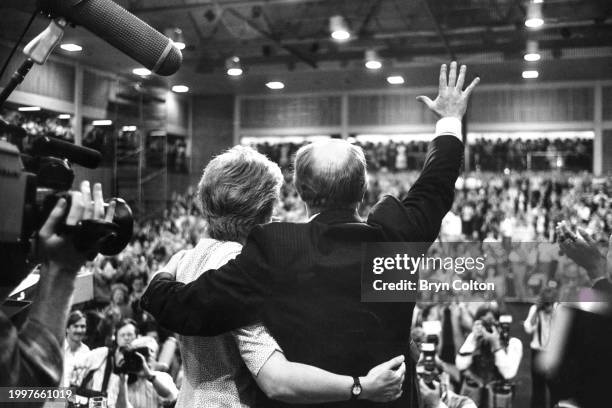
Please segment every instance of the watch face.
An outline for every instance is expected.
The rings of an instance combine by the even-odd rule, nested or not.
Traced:
[[[357,384],[355,384],[352,389],[352,394],[356,396],[360,395],[360,394],[362,390],[361,386]]]

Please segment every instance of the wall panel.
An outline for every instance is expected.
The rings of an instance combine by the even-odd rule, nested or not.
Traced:
[[[74,101],[74,85],[75,71],[74,66],[57,62],[49,59],[44,65],[34,65],[25,79],[16,89],[20,91],[53,98],[70,102]],[[0,86],[4,86],[9,80],[12,75],[19,67],[24,60],[24,56],[21,52],[17,52],[12,59],[5,73],[0,79]],[[4,46],[0,46],[0,61],[4,61],[8,56],[11,50]]]
[[[349,126],[366,126],[379,125],[383,126],[396,125],[427,124],[433,120],[433,115],[428,112],[421,103],[416,100],[416,94],[382,94],[378,95],[350,95],[348,100],[349,108]]]
[[[98,74],[98,73],[87,70],[85,70],[83,76],[83,105],[99,108],[106,108],[111,95],[111,89],[115,81],[107,76]]]
[[[602,94],[603,110],[603,120],[608,120],[608,121],[612,120],[612,87],[604,87],[603,90]]]
[[[300,97],[293,97],[249,98],[241,101],[241,127],[246,128],[314,127],[335,126],[340,125],[341,96],[312,96]]]
[[[469,118],[472,123],[520,123],[589,121],[593,120],[593,113],[594,91],[592,87],[549,89],[521,89],[477,90],[472,99]]]
[[[612,129],[603,131],[602,150],[602,157],[604,158],[603,163],[602,174],[607,175],[612,174],[612,160],[609,160],[609,158],[612,158]]]

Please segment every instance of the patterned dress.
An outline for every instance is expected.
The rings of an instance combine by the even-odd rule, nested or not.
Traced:
[[[232,407],[247,408],[254,405],[257,384],[252,380],[273,353],[281,350],[276,342],[262,325],[253,325],[232,332],[213,337],[179,336],[180,351],[183,358],[184,376],[177,403],[175,408],[200,407],[213,408]],[[179,263],[176,277],[178,281],[186,283],[193,281],[206,271],[219,268],[239,254],[242,247],[239,243],[206,238],[201,240],[195,248],[186,252]]]

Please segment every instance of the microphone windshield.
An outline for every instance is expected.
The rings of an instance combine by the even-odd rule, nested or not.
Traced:
[[[173,44],[171,40],[142,20],[112,1],[108,0],[39,0],[41,9],[55,16],[60,16],[65,18],[73,24],[80,25],[134,59],[153,72],[163,76],[171,75],[178,71],[182,62],[182,55],[180,50]]]

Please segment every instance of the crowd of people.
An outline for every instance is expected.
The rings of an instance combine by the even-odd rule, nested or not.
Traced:
[[[43,267],[63,274],[66,249],[73,252],[72,266],[81,264],[80,273],[92,275],[94,287],[92,300],[73,306],[63,333],[54,336],[63,340],[63,375],[59,384],[76,389],[71,405],[85,405],[101,397],[110,408],[141,408],[233,403],[254,406],[256,395],[245,389],[257,385],[267,398],[292,403],[334,402],[364,399],[430,408],[511,408],[524,351],[513,321],[521,321],[524,334],[531,336],[532,408],[549,407],[563,395],[561,388],[547,390],[540,357],[553,341],[551,318],[562,300],[576,300],[579,289],[604,281],[603,290],[610,290],[605,258],[595,246],[612,234],[608,179],[597,179],[583,172],[531,171],[512,143],[482,143],[482,150],[472,149],[477,166],[493,170],[460,173],[462,145],[458,140],[470,92],[479,82],[478,78],[463,92],[465,68],[452,63],[450,77],[440,85],[441,104],[421,96],[423,102],[442,118],[437,124],[433,150],[420,177],[410,166],[420,166],[421,145],[363,145],[365,153],[344,141],[325,141],[298,149],[294,173],[286,171],[294,151],[289,145],[262,148],[279,166],[253,150],[239,145],[208,163],[197,189],[173,195],[162,217],[137,220],[131,241],[119,255],[88,260],[57,228],[68,204],[61,198],[38,237],[51,255],[43,259]],[[428,254],[455,258],[483,255],[483,266],[477,270],[455,263],[454,271],[465,281],[495,282],[495,291],[482,295],[478,289],[438,294],[425,291],[425,297],[398,307],[360,301],[354,277],[364,242],[417,242],[432,244]],[[103,207],[102,186],[82,183],[80,195],[74,195],[65,223],[75,227],[83,219],[111,222],[115,206]],[[586,141],[533,144],[532,148],[556,152],[555,166],[569,157],[563,149],[575,149],[578,163],[589,155]],[[452,273],[442,267],[426,271],[429,283],[449,281]],[[506,154],[514,168],[499,172],[490,152]],[[533,304],[525,315],[513,315],[510,300]],[[65,295],[55,302],[56,309],[65,310],[75,286],[66,285]],[[370,370],[362,377],[351,377],[331,371],[347,371]],[[39,325],[45,326],[48,314],[34,306]],[[367,223],[359,223],[355,213],[372,215]],[[269,225],[274,219],[299,223]],[[321,216],[318,223],[306,223],[312,215]],[[293,240],[302,242],[297,254]]]
[[[587,228],[597,240],[610,235],[612,217],[608,197],[609,179],[597,179],[583,173],[537,173],[513,172],[509,174],[489,173],[469,173],[460,178],[456,185],[456,196],[452,211],[444,219],[440,237],[443,242],[463,242],[453,250],[468,254],[471,245],[490,254],[485,270],[464,274],[461,278],[496,282],[496,294],[482,297],[480,303],[468,303],[467,321],[472,322],[479,313],[476,305],[491,301],[503,306],[508,300],[533,301],[543,292],[555,289],[555,299],[569,299],[581,287],[587,285],[588,279],[584,271],[565,257],[558,257],[559,249],[554,244],[556,223],[562,219],[569,220],[573,226]],[[94,300],[79,307],[85,313],[70,319],[67,331],[74,358],[68,364],[78,364],[78,354],[90,364],[91,356],[74,338],[82,338],[91,350],[101,347],[121,347],[120,335],[125,328],[142,335],[156,352],[164,343],[173,341],[172,334],[162,329],[149,314],[140,309],[138,301],[153,273],[162,267],[171,255],[181,250],[195,247],[206,227],[194,188],[182,194],[175,193],[163,217],[138,221],[132,242],[116,257],[98,257],[83,267],[83,271],[94,273]],[[416,179],[416,173],[376,171],[369,174],[369,190],[361,210],[363,215],[384,194],[390,193],[402,197]],[[280,201],[274,211],[274,217],[279,220],[306,221],[306,214],[292,183],[284,183]],[[174,369],[172,380],[178,386],[181,380],[179,353],[163,364]],[[432,273],[430,279],[441,281],[450,279],[449,275],[440,270]],[[434,298],[424,300],[441,304],[449,299]],[[80,377],[65,377],[66,384],[81,385],[72,382]],[[165,397],[144,386],[163,403]],[[433,253],[448,251],[438,245],[432,248]],[[516,319],[534,320],[532,311],[529,318],[515,315]],[[435,320],[443,320],[443,311],[438,311]],[[497,308],[490,319],[499,318]],[[528,333],[533,333],[535,324],[530,324]],[[136,389],[128,379],[128,390]],[[515,351],[514,359],[520,360],[519,352]],[[470,322],[464,335],[471,333]],[[290,182],[290,174],[285,172],[285,178]],[[461,344],[457,344],[455,350],[459,351]],[[157,363],[152,361],[153,371]]]
[[[593,140],[585,138],[560,138],[552,139],[544,137],[527,139],[509,137],[496,139],[478,137],[468,141],[469,170],[502,172],[506,169],[519,171],[532,170],[541,171],[563,169],[574,171],[589,171],[592,162],[593,150]],[[384,170],[392,172],[420,169],[424,162],[428,145],[427,141],[396,141],[390,139],[383,142],[363,141],[358,139],[354,142],[364,150],[369,169],[373,171]],[[299,148],[308,141],[300,143],[293,142],[259,143],[252,143],[252,147],[269,157],[285,170],[290,169],[291,158]]]

